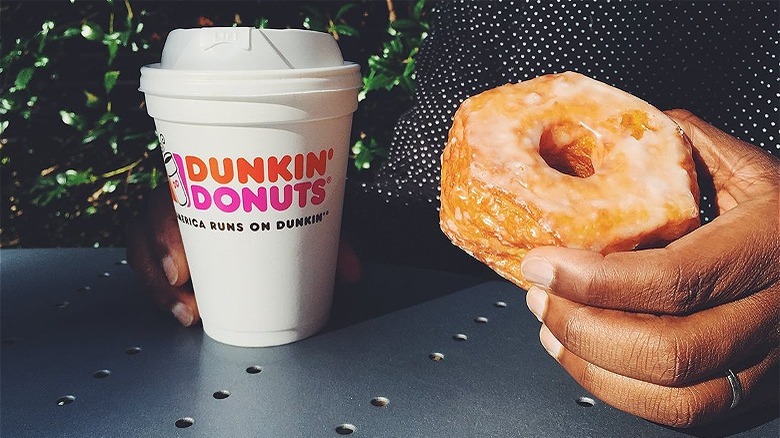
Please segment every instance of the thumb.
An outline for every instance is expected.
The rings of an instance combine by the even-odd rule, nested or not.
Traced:
[[[778,207],[776,198],[764,198],[744,203],[663,248],[613,253],[605,255],[590,251],[557,247],[539,247],[528,252],[521,263],[521,272],[527,281],[570,300],[597,307],[656,314],[685,314],[739,298],[780,283],[780,242],[776,212]]]

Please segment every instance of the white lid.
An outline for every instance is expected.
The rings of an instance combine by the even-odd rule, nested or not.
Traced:
[[[327,33],[306,30],[290,29],[279,30],[244,27],[211,27],[203,28],[174,30],[168,35],[162,53],[161,62],[142,67],[141,72],[140,90],[145,93],[173,97],[240,98],[296,93],[360,88],[362,82],[358,65],[344,61],[336,41]]]
[[[280,30],[243,27],[211,27],[207,28],[185,29],[173,30],[167,37],[162,54],[161,67],[165,69],[188,70],[263,70],[335,67],[343,65],[343,59],[337,43],[330,34],[305,30],[290,29]]]

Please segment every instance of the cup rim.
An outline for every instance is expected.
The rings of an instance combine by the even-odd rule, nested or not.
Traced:
[[[226,78],[233,79],[265,79],[270,78],[277,79],[291,79],[301,77],[321,77],[326,78],[330,76],[346,75],[360,69],[360,65],[356,63],[348,61],[344,61],[342,65],[338,66],[292,69],[271,69],[263,70],[259,69],[255,70],[250,69],[238,70],[198,70],[176,69],[163,68],[160,62],[145,65],[141,67],[141,73],[147,72],[155,74],[180,75],[186,77],[190,77],[194,79],[206,79],[210,77],[216,77],[222,80]]]

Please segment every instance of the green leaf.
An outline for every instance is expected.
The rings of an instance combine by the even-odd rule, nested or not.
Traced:
[[[103,31],[97,24],[90,22],[85,22],[81,28],[81,35],[86,39],[91,41],[102,40],[104,35]]]
[[[97,178],[93,173],[91,168],[80,171],[73,169],[69,169],[64,172],[56,174],[54,178],[57,184],[64,187],[72,187],[87,184],[94,182]]]
[[[416,20],[420,21],[423,11],[425,7],[425,0],[418,0],[415,4],[412,10],[412,17]]]
[[[304,20],[303,24],[306,29],[319,31],[323,32],[327,31],[328,27],[327,21],[317,17],[306,16]]]
[[[358,30],[352,26],[345,24],[334,24],[333,28],[339,35],[350,36],[355,36],[360,37]]]
[[[255,22],[254,28],[263,29],[268,27],[269,21],[268,19],[264,17],[259,17]]]
[[[399,32],[409,32],[407,33],[415,32],[420,30],[420,26],[418,22],[414,20],[408,19],[397,19],[389,24],[392,28]]]
[[[39,56],[34,64],[35,67],[44,67],[48,64],[49,60],[49,58],[44,56]]]
[[[119,48],[119,42],[115,41],[108,41],[110,42],[106,43],[109,53],[109,57],[107,61],[107,65],[112,65],[116,55]]]
[[[416,63],[414,58],[411,58],[411,54],[410,57],[406,63],[405,66],[402,76],[412,78],[414,77]]]
[[[107,71],[104,76],[104,83],[106,94],[109,94],[114,87],[116,83],[120,73],[119,71]]]
[[[395,78],[382,74],[373,74],[368,77],[364,79],[364,88],[368,93],[368,91],[381,89],[390,90],[395,84]]]
[[[114,32],[106,34],[104,34],[102,39],[105,44],[108,44],[109,42],[116,41],[122,41],[122,39],[123,33],[114,31],[116,32]]]
[[[158,172],[156,167],[153,167],[150,174],[149,183],[151,189],[155,189],[158,186],[159,182],[158,180],[159,178]]]
[[[7,120],[2,120],[4,121],[0,121],[0,135],[1,135],[5,132],[9,125],[9,121]],[[6,158],[8,157],[4,157],[4,159]]]
[[[15,101],[11,100],[7,98],[3,98],[1,99],[0,100],[0,114],[4,114],[13,109],[15,105]]]
[[[100,127],[95,129],[89,130],[85,135],[82,140],[82,144],[87,144],[93,142],[109,130],[104,127]]]
[[[111,193],[115,191],[119,185],[119,181],[117,180],[109,180],[104,183],[104,184],[102,188],[103,192],[107,193]]]
[[[347,3],[340,7],[336,13],[334,17],[334,21],[339,19],[347,12],[357,6],[355,3]]]
[[[98,119],[97,124],[99,126],[103,126],[110,123],[115,123],[119,121],[119,116],[111,112],[106,112]]]
[[[86,90],[83,91],[83,92],[86,98],[86,103],[87,107],[93,108],[97,106],[100,102],[100,98],[96,95]]]
[[[403,76],[399,78],[399,84],[408,91],[409,94],[412,94],[414,90],[415,86],[415,85],[414,81],[410,78],[406,76]]]
[[[82,117],[72,112],[64,110],[60,110],[59,113],[62,121],[67,125],[72,126],[80,130],[83,129],[85,123]]]
[[[15,81],[15,87],[20,90],[26,88],[32,78],[34,71],[34,67],[26,67],[21,70],[17,75]]]
[[[45,206],[55,199],[59,199],[68,192],[67,188],[57,185],[53,185],[50,180],[41,178],[36,183],[31,192],[44,192],[37,196],[33,200],[33,204],[40,206]]]
[[[81,28],[75,27],[71,27],[66,29],[61,34],[62,38],[70,38],[76,35],[77,35],[81,34],[82,30]]]
[[[391,70],[392,62],[391,60],[374,55],[369,58],[367,62],[370,68],[374,69],[378,71],[387,71]]]
[[[388,42],[385,47],[387,51],[386,55],[397,56],[403,52],[404,52],[403,44],[400,39],[396,38]]]

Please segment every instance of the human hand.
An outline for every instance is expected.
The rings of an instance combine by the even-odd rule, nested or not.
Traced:
[[[612,253],[605,256],[594,252],[554,247],[540,247],[527,253],[521,268],[526,279],[535,285],[528,290],[527,305],[543,323],[539,337],[546,350],[587,390],[606,403],[640,417],[674,427],[691,427],[777,401],[778,323],[780,304],[780,232],[778,228],[780,173],[780,162],[759,149],[732,137],[684,110],[673,110],[666,113],[675,120],[691,140],[704,166],[712,177],[720,216],[663,248]],[[734,401],[732,386],[725,375],[732,369],[742,386],[740,400]]]
[[[200,317],[190,278],[189,268],[168,186],[165,184],[152,191],[147,200],[147,208],[141,220],[132,224],[128,231],[127,248],[127,260],[135,272],[142,286],[158,306],[169,311],[185,326],[189,326],[197,322]]]
[[[128,231],[127,250],[127,258],[143,287],[158,306],[171,312],[182,325],[189,326],[198,322],[200,316],[192,285],[186,256],[168,186],[164,185],[152,191],[149,196],[147,207],[143,220],[132,224]],[[360,276],[360,263],[353,249],[342,238],[340,242],[336,276],[338,281],[348,284],[356,283]]]

